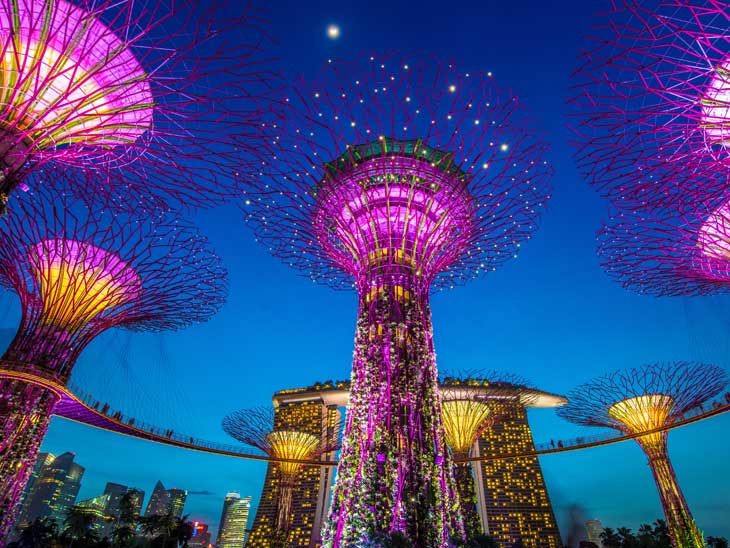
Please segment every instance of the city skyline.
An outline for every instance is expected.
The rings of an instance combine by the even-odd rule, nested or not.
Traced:
[[[659,299],[628,293],[604,274],[595,255],[595,233],[609,214],[608,205],[580,177],[570,157],[564,105],[571,70],[592,24],[595,6],[571,0],[554,7],[532,0],[516,5],[464,2],[443,13],[443,5],[427,1],[414,11],[401,3],[374,2],[365,10],[326,1],[310,6],[289,6],[277,0],[268,7],[272,33],[280,41],[271,53],[285,58],[284,73],[312,73],[327,57],[349,57],[359,51],[391,49],[431,51],[477,69],[491,70],[529,104],[540,124],[550,130],[551,160],[556,169],[555,191],[539,231],[517,260],[484,279],[432,299],[439,370],[497,368],[518,372],[546,390],[562,394],[592,377],[631,364],[683,359],[715,363],[728,370],[729,299],[725,298]],[[271,394],[285,387],[307,385],[314,379],[345,378],[350,372],[355,293],[333,293],[295,276],[252,239],[233,206],[195,214],[230,270],[232,283],[229,302],[209,324],[172,335],[109,334],[92,345],[80,361],[72,379],[78,385],[133,417],[213,441],[229,442],[220,428],[220,416],[245,406],[270,405]],[[54,418],[42,449],[57,454],[73,449],[87,469],[79,501],[100,494],[107,480],[151,489],[157,480],[189,489],[190,516],[217,528],[222,498],[231,490],[258,496],[264,481],[266,464],[195,453],[124,437]],[[607,526],[637,526],[661,516],[661,506],[635,443],[541,457],[540,461],[560,525],[565,528],[568,507],[576,503]],[[727,495],[730,485],[723,456],[730,452],[730,416],[726,415],[674,431],[669,442],[675,467],[697,522],[708,535],[730,537]],[[564,423],[551,412],[528,413],[536,442],[590,435],[591,431]],[[18,310],[12,296],[0,295],[0,343],[6,346],[18,323]],[[340,28],[339,38],[331,40],[324,31],[334,21]],[[704,467],[692,467],[702,445]]]
[[[73,506],[85,507],[97,518],[108,516],[113,517],[119,510],[119,500],[125,492],[134,492],[138,495],[134,506],[138,514],[145,516],[171,514],[175,517],[180,518],[188,515],[185,511],[188,495],[213,494],[190,491],[176,487],[166,488],[161,480],[156,481],[154,488],[148,491],[149,495],[145,495],[145,490],[113,481],[107,481],[103,493],[91,494],[87,489],[82,496],[81,489],[86,468],[75,460],[76,454],[72,451],[67,451],[59,455],[48,453],[41,453],[22,503],[18,523],[32,521],[39,517],[51,517],[62,527],[66,512]],[[236,492],[227,492],[225,499],[221,499],[221,525],[230,501],[245,504],[245,515],[243,521],[236,522],[232,528],[248,531],[247,524],[252,496],[242,496]],[[219,524],[189,517],[188,522],[192,524],[201,524],[200,532],[210,535],[212,539],[217,539]],[[104,535],[108,535],[111,529],[105,526],[103,521],[97,520],[97,526]]]

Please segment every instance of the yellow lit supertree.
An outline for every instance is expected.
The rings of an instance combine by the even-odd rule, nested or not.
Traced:
[[[584,425],[610,427],[629,435],[648,433],[635,438],[647,456],[659,493],[672,541],[676,548],[701,548],[705,546],[703,536],[694,521],[676,478],[667,450],[667,430],[659,430],[680,420],[686,412],[699,406],[723,390],[727,383],[727,376],[723,370],[715,366],[688,362],[654,364],[628,370],[618,371],[579,386],[568,394],[569,404],[558,410],[558,414],[569,421]]]
[[[524,380],[515,375],[497,372],[481,372],[446,376],[441,382],[442,414],[446,440],[454,457],[454,473],[467,539],[483,532],[477,508],[477,499],[471,462],[467,460],[471,455],[473,447],[481,434],[500,420],[499,404],[506,401],[517,401],[526,405],[534,396]]]
[[[276,497],[276,520],[274,528],[274,536],[271,540],[271,548],[284,548],[290,546],[289,534],[291,527],[291,518],[294,489],[298,475],[304,465],[304,461],[316,460],[322,455],[336,450],[339,446],[337,429],[316,434],[305,431],[303,425],[276,416],[274,408],[260,407],[235,412],[225,417],[222,423],[224,431],[237,440],[260,450],[276,462],[279,478],[279,491]]]

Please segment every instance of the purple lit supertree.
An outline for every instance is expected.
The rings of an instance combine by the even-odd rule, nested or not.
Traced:
[[[0,379],[0,429],[4,436],[0,448],[0,545],[8,535],[18,510],[19,502],[50,420],[52,410],[59,397],[57,387],[64,387],[80,353],[95,336],[115,326],[143,332],[178,329],[208,318],[225,302],[226,274],[204,237],[185,222],[162,215],[144,220],[130,219],[100,210],[92,211],[82,201],[64,193],[44,190],[19,193],[12,211],[0,219],[0,284],[17,293],[20,299],[22,318],[16,335],[0,360],[0,369],[13,374]]]
[[[222,423],[224,431],[237,440],[260,450],[270,457],[276,459],[286,459],[276,464],[279,477],[279,489],[276,496],[277,504],[277,517],[274,526],[274,536],[270,540],[272,548],[286,548],[290,546],[291,515],[293,500],[293,493],[297,477],[304,463],[295,461],[312,461],[339,448],[339,438],[337,430],[329,430],[318,435],[306,431],[306,426],[288,418],[276,415],[274,409],[269,407],[260,407],[235,412],[225,417]]]
[[[497,87],[490,73],[466,73],[428,57],[404,58],[393,55],[380,58],[363,57],[353,62],[328,62],[314,81],[298,80],[286,100],[285,115],[268,127],[277,148],[260,184],[250,189],[245,201],[248,221],[273,253],[318,281],[336,288],[357,288],[359,299],[350,400],[330,517],[323,535],[326,547],[352,546],[380,533],[401,532],[422,548],[444,547],[452,536],[463,536],[448,449],[445,445],[428,294],[433,289],[451,287],[495,269],[516,254],[535,229],[548,195],[547,185],[552,171],[544,159],[547,148],[523,113],[518,97]]]
[[[585,177],[618,206],[633,208],[692,208],[695,198],[714,199],[726,192],[730,161],[730,36],[727,31],[730,14],[730,2],[719,0],[616,0],[607,13],[601,13],[592,39],[575,74],[576,94],[571,100],[573,125],[577,136],[576,159]]]
[[[477,499],[471,462],[467,461],[474,446],[480,435],[499,421],[501,417],[499,403],[517,401],[527,406],[534,397],[532,391],[523,379],[511,373],[495,372],[473,372],[446,376],[440,386],[445,437],[455,459],[454,474],[466,534],[468,539],[484,532],[477,508]]]
[[[251,169],[252,159],[266,152],[266,140],[259,130],[261,103],[269,79],[259,52],[264,37],[254,26],[258,22],[256,10],[246,4],[240,16],[228,16],[219,1],[203,5],[192,0],[170,3],[160,0],[142,3],[131,0],[0,0],[0,205],[4,207],[9,195],[17,186],[28,187],[27,175],[46,166],[52,172],[72,166],[93,172],[77,180],[72,190],[82,196],[134,208],[141,202],[200,205],[233,193],[234,181]]]
[[[717,207],[708,202],[695,202],[695,212],[683,214],[666,210],[625,212],[616,214],[599,233],[598,252],[602,259],[602,265],[608,274],[616,279],[626,288],[639,293],[660,296],[691,296],[724,293],[730,291],[730,203]]]
[[[651,432],[635,438],[647,456],[659,493],[673,545],[678,548],[705,548],[704,538],[695,523],[679,486],[667,452],[667,430],[650,432],[675,423],[688,411],[702,404],[720,392],[727,385],[727,376],[723,370],[715,366],[686,362],[652,364],[629,370],[618,371],[579,386],[568,394],[569,403],[557,411],[562,418],[578,424],[613,428],[630,435]]]

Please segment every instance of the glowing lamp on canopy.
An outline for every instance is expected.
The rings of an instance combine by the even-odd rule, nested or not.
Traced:
[[[462,400],[447,400],[442,403],[442,410],[445,433],[447,442],[455,454],[462,456],[467,456],[479,434],[485,428],[492,414],[492,410],[486,401]]]
[[[37,244],[33,249],[29,259],[34,266],[35,274],[44,308],[42,314],[45,321],[67,329],[72,329],[89,322],[100,313],[110,308],[129,302],[137,297],[141,289],[141,281],[138,274],[116,255],[87,243],[70,240],[47,240]]]
[[[621,423],[628,434],[635,434],[652,430],[663,427],[667,422],[672,410],[673,402],[671,396],[658,394],[648,394],[625,399],[610,406],[607,410],[608,415]],[[638,437],[638,442],[648,449],[657,448],[662,445],[665,437],[662,431]]]
[[[267,434],[267,440],[271,448],[271,455],[278,458],[296,460],[309,460],[317,451],[321,443],[321,439],[314,435],[302,432],[288,431],[275,431]],[[295,476],[301,468],[301,464],[294,462],[282,462],[278,464],[282,475],[287,476]]]

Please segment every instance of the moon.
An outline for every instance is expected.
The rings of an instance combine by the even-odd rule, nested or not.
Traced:
[[[339,38],[340,34],[340,28],[338,25],[334,24],[330,24],[327,28],[327,35],[331,40],[335,40]]]

